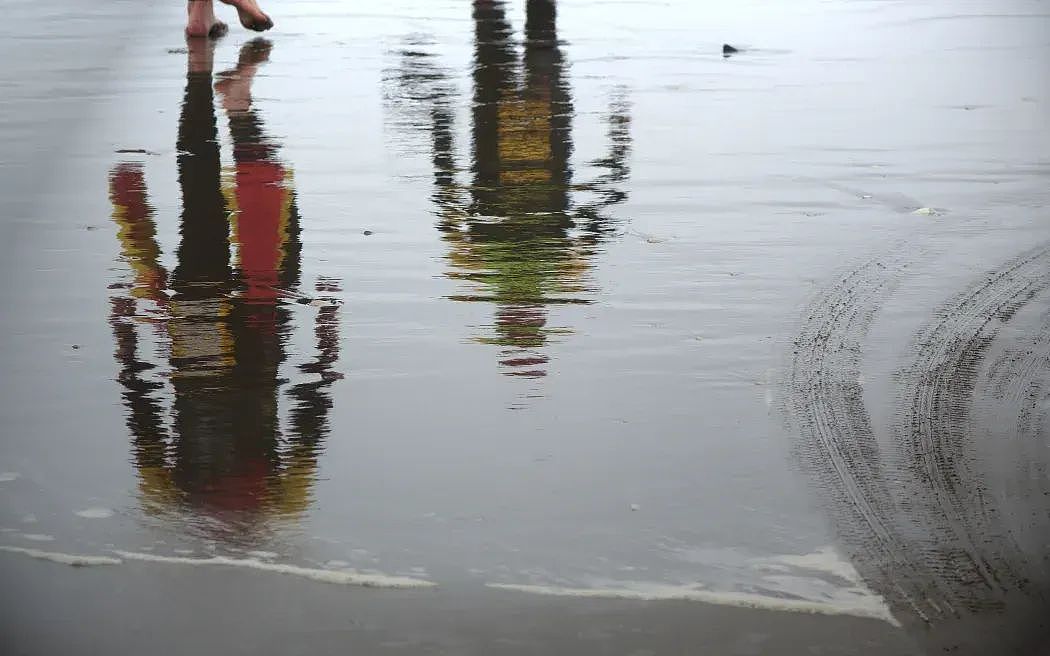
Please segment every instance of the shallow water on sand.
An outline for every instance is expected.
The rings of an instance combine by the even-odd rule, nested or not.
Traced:
[[[495,586],[524,593],[696,601],[882,618],[938,646],[957,619],[1026,641],[1049,584],[1046,570],[1047,288],[1050,11],[1044,2],[601,2],[527,3],[394,1],[369,9],[318,0],[280,7],[279,28],[260,42],[237,31],[213,46],[183,43],[177,30],[181,7],[147,9],[116,52],[84,53],[80,73],[29,35],[7,47],[30,54],[4,80],[5,198],[3,369],[0,526],[7,555],[227,566],[375,585]],[[101,39],[104,16],[84,17]],[[742,51],[723,58],[724,40]]]

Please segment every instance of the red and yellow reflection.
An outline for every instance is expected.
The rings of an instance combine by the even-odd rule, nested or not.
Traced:
[[[124,396],[143,505],[152,512],[185,511],[211,532],[240,541],[266,528],[270,519],[296,517],[308,508],[331,403],[328,387],[341,376],[333,368],[338,358],[338,306],[333,302],[310,302],[300,287],[300,224],[291,170],[279,157],[277,144],[266,135],[249,93],[256,69],[267,61],[271,46],[264,40],[251,41],[242,49],[237,68],[212,79],[209,44],[192,40],[178,136],[178,180],[181,193],[180,239],[171,272],[164,268],[156,234],[155,211],[149,202],[144,167],[137,163],[119,163],[110,174],[110,191],[123,261],[129,266],[125,281],[114,286],[111,317]],[[316,357],[288,371],[286,345],[292,332],[312,323]],[[215,107],[216,91],[226,115],[233,144],[233,165],[221,167]],[[338,281],[321,277],[314,287],[317,297],[340,292]]]

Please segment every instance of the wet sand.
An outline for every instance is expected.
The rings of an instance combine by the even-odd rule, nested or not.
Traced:
[[[29,653],[167,650],[402,653],[1043,654],[1050,583],[1047,437],[1050,433],[1049,192],[1050,14],[1040,2],[779,3],[395,2],[370,10],[319,0],[273,9],[278,28],[261,41],[238,29],[213,45],[182,40],[182,6],[39,7],[16,1],[5,26],[0,129],[3,221],[0,366],[7,382],[0,407],[0,540],[5,642]]]
[[[146,652],[159,654],[209,653],[362,654],[527,654],[548,653],[617,654],[867,654],[908,655],[917,653],[900,633],[886,630],[880,621],[738,609],[683,602],[640,603],[610,600],[566,600],[459,588],[421,592],[374,590],[351,590],[288,579],[230,572],[217,576],[209,571],[131,566],[125,571],[90,569],[71,572],[46,564],[26,564],[6,559],[0,562],[4,583],[21,594],[4,599],[4,633],[11,655],[61,653],[96,654]]]

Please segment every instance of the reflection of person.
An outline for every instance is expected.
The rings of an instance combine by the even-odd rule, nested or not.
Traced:
[[[188,0],[187,7],[187,25],[185,29],[186,35],[190,37],[218,37],[224,35],[227,31],[227,25],[215,17],[212,0]],[[231,5],[236,8],[239,20],[243,27],[250,30],[259,32],[267,30],[274,26],[269,16],[262,11],[255,0],[220,0],[225,4]]]
[[[473,75],[471,184],[465,188],[456,183],[450,98],[454,85],[442,82],[443,76],[416,49],[406,54],[405,67],[400,76],[407,95],[430,100],[435,177],[434,201],[440,216],[438,226],[450,248],[451,277],[476,283],[477,293],[452,297],[457,300],[494,302],[496,306],[495,335],[478,340],[501,346],[501,363],[509,375],[532,377],[544,376],[547,357],[541,349],[558,329],[547,326],[550,305],[588,302],[578,294],[586,289],[585,274],[596,243],[610,229],[603,210],[627,196],[613,187],[625,179],[628,135],[625,102],[615,106],[609,120],[612,149],[608,157],[591,164],[611,171],[589,185],[573,184],[570,157],[572,153],[572,101],[556,30],[556,17],[554,0],[527,0],[524,51],[519,56],[502,1],[474,0],[475,39]],[[579,202],[587,193],[596,201]],[[422,84],[431,85],[429,89],[413,88]]]
[[[495,328],[498,336],[485,340],[504,347],[502,362],[512,375],[543,376],[547,357],[537,350],[547,341],[547,304],[575,301],[571,295],[583,267],[567,233],[572,223],[567,213],[569,206],[570,99],[562,78],[561,53],[554,43],[554,15],[552,2],[528,2],[524,61],[518,61],[511,38],[513,34],[501,4],[480,0],[474,4],[475,42],[472,186],[468,215],[499,217],[499,221],[467,221],[466,230],[447,230],[446,239],[452,247],[451,260],[469,279],[486,283],[497,306]]]
[[[256,69],[267,60],[271,45],[260,39],[244,45],[236,70],[221,75],[214,88],[219,92],[233,138],[234,166],[225,186],[219,157],[211,69],[211,44],[190,39],[189,69],[178,134],[178,166],[183,205],[177,263],[170,275],[162,268],[141,166],[118,164],[111,177],[111,192],[124,258],[133,269],[129,295],[114,298],[112,319],[138,469],[145,500],[152,505],[187,505],[244,528],[269,515],[296,513],[305,509],[331,402],[325,390],[339,376],[331,369],[337,358],[337,309],[333,304],[318,308],[315,329],[320,357],[299,367],[300,372],[320,379],[292,385],[288,435],[282,435],[279,416],[279,372],[293,318],[288,302],[296,300],[299,280],[299,219],[289,173],[251,106],[250,88]],[[138,354],[141,342],[135,323],[152,322],[168,346],[173,416],[169,438],[159,393],[166,384],[145,376],[153,366]],[[319,292],[339,291],[336,281],[322,280]],[[139,313],[141,303],[152,307],[152,313]]]

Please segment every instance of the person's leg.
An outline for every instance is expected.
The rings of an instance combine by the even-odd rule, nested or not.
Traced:
[[[267,14],[263,12],[255,0],[220,0],[224,3],[232,6],[237,9],[239,19],[243,27],[247,29],[260,32],[265,31],[273,27],[273,22]]]
[[[227,31],[227,25],[214,16],[212,0],[189,0],[187,6],[187,18],[186,35],[190,37],[209,37],[214,38],[224,35]]]

